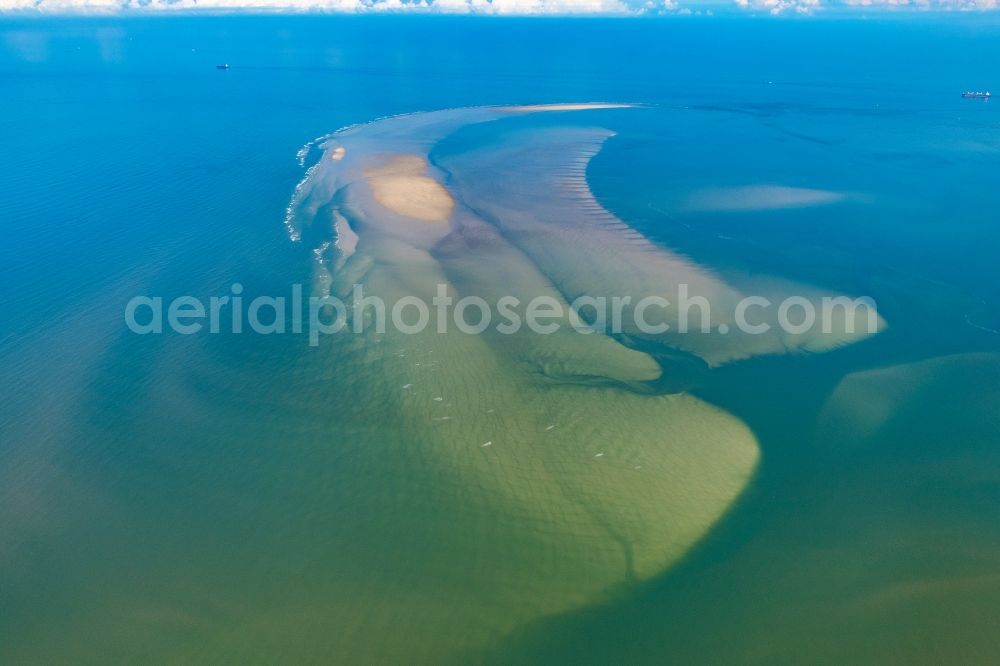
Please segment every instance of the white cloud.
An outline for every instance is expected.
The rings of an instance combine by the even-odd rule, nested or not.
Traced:
[[[736,4],[744,9],[760,11],[765,11],[772,15],[776,15],[789,12],[804,14],[809,14],[822,6],[820,0],[735,0]]]
[[[713,15],[713,10],[720,13],[728,6],[733,11],[744,11],[774,15],[809,15],[824,9],[846,11],[934,10],[979,11],[1000,9],[1000,0],[0,0],[0,12],[65,13],[146,13],[183,11],[225,12],[229,11],[375,13],[417,13],[507,15]]]
[[[553,14],[616,14],[629,13],[631,10],[619,0],[492,0],[492,2],[481,2],[480,11],[500,15],[530,15]],[[481,6],[489,4],[489,10]]]
[[[959,10],[963,11],[980,10],[992,10],[1000,8],[1000,0],[843,0],[843,4],[854,7],[879,8],[913,8],[927,10]]]
[[[43,13],[88,13],[180,11],[201,9],[232,10],[253,10],[298,11],[320,10],[335,11],[356,11],[362,7],[361,0],[0,0],[0,11],[19,10],[31,10]],[[380,0],[381,3],[393,0]]]
[[[397,12],[511,15],[615,14],[637,13],[639,9],[628,6],[621,0],[0,0],[0,11],[33,11],[43,13],[100,13],[123,12],[202,11],[242,11],[308,12],[315,11],[357,13],[388,13]]]
[[[879,10],[910,9],[930,11],[950,11],[954,10],[967,11],[1000,9],[1000,0],[733,0],[735,5],[745,10],[757,12],[765,12],[772,15],[793,14],[811,14],[820,9],[838,9]]]

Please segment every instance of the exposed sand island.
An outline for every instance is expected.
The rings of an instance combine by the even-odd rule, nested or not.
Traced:
[[[479,336],[431,327],[408,333],[390,327],[381,333],[369,324],[362,334],[325,338],[315,358],[353,385],[349,417],[356,433],[349,452],[363,472],[341,480],[334,492],[351,508],[338,514],[326,563],[337,576],[330,605],[322,609],[323,622],[354,627],[341,653],[361,663],[464,661],[502,636],[548,616],[600,603],[621,586],[652,579],[679,561],[729,509],[752,478],[760,454],[755,435],[741,420],[692,394],[662,390],[672,379],[650,352],[717,365],[754,355],[827,350],[859,339],[839,332],[812,336],[710,334],[686,335],[582,335],[569,330],[542,336],[525,327],[509,334],[490,329]],[[733,284],[708,268],[645,238],[602,207],[590,191],[585,169],[612,132],[584,123],[504,124],[515,113],[627,108],[626,104],[559,104],[519,107],[456,109],[388,118],[342,130],[323,145],[326,154],[295,191],[286,223],[293,238],[318,237],[317,264],[331,269],[319,284],[346,298],[355,284],[389,304],[416,297],[429,304],[441,285],[453,299],[476,295],[496,313],[499,299],[512,295],[523,303],[541,295],[565,304],[582,295],[639,297],[669,293],[681,282],[710,302],[724,324],[743,293],[812,294],[805,286],[769,276],[742,276]],[[391,498],[371,493],[372,486],[392,482]],[[449,143],[448,139],[474,123],[482,127]],[[383,548],[390,535],[398,549]],[[445,626],[451,641],[438,639]]]
[[[427,159],[419,155],[395,155],[383,164],[365,169],[364,173],[376,201],[384,207],[400,215],[429,222],[446,222],[454,209],[454,201],[446,189],[429,175]]]
[[[353,545],[328,553],[340,589],[351,588],[353,602],[322,609],[324,621],[356,626],[343,654],[363,663],[455,660],[532,621],[599,601],[619,585],[650,579],[678,561],[728,509],[752,476],[759,454],[755,436],[739,419],[689,394],[661,395],[652,387],[662,376],[654,357],[602,333],[538,335],[526,327],[513,334],[468,335],[452,327],[440,334],[433,326],[413,334],[367,326],[363,335],[330,336],[315,357],[355,384],[350,410],[358,428],[354,451],[367,471],[341,483],[335,491],[352,506],[340,515],[333,541]],[[524,303],[538,295],[567,303],[554,278],[568,267],[511,244],[499,219],[483,217],[451,184],[455,173],[429,158],[436,144],[466,125],[505,119],[517,112],[478,107],[396,117],[346,129],[325,143],[326,155],[301,183],[289,207],[289,229],[295,239],[308,226],[324,276],[317,286],[345,297],[355,283],[390,304],[415,296],[429,303],[441,284],[451,297],[478,296],[495,309],[501,296],[515,296]],[[579,169],[548,175],[552,165],[532,148],[540,145],[532,133],[513,167],[552,194],[550,177],[556,176],[560,190],[585,190],[584,168],[592,146],[556,145]],[[609,272],[608,259],[585,250],[609,239],[587,225],[556,241],[584,250],[572,270]],[[474,164],[481,153],[491,181],[495,152],[460,143]],[[523,113],[613,107],[609,105],[557,105],[521,108]],[[375,479],[393,479],[391,502],[370,491]],[[562,215],[582,219],[590,200],[569,202]],[[505,203],[536,208],[541,202],[515,193]],[[451,642],[424,639],[449,626]],[[400,546],[392,553],[382,548],[388,535]],[[463,183],[480,172],[463,169]],[[608,233],[628,234],[624,224]]]

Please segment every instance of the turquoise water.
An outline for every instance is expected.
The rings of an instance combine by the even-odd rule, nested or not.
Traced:
[[[0,369],[0,660],[14,663],[250,660],[397,662],[886,663],[995,662],[1000,582],[999,328],[996,107],[958,98],[959,91],[988,86],[1000,43],[982,18],[927,22],[582,21],[275,17],[228,19],[9,21],[0,24],[0,125],[3,129]],[[876,336],[825,352],[763,353],[741,360],[699,348],[657,358],[670,380],[669,395],[636,389],[648,369],[626,346],[542,349],[531,340],[331,339],[313,349],[304,336],[131,334],[123,323],[124,304],[136,294],[213,296],[240,282],[248,298],[315,283],[314,242],[326,238],[319,223],[296,244],[283,223],[291,195],[320,150],[297,162],[298,148],[341,127],[393,115],[471,106],[593,101],[636,102],[640,108],[530,115],[458,125],[424,149],[458,201],[489,223],[432,256],[455,288],[539,288],[530,271],[541,270],[560,291],[654,284],[659,272],[623,279],[613,259],[631,249],[578,234],[571,243],[534,242],[537,221],[512,224],[502,208],[508,189],[537,211],[548,191],[519,168],[540,145],[539,174],[560,174],[557,157],[604,136],[585,172],[590,191],[603,208],[655,243],[658,258],[669,252],[736,286],[767,276],[828,291],[874,297],[888,326]],[[802,188],[838,195],[822,205],[747,210],[748,187]],[[586,362],[629,387],[581,384],[577,375]],[[365,278],[386,293],[416,288],[388,271]],[[478,262],[474,240],[493,228],[505,239]],[[379,265],[400,265],[397,254],[363,233]],[[403,359],[435,364],[435,354],[457,360],[430,376]],[[541,359],[549,384],[538,384],[518,364]],[[371,211],[357,204],[352,220],[361,231]],[[400,395],[410,381],[426,395]],[[374,350],[397,344],[403,357]]]

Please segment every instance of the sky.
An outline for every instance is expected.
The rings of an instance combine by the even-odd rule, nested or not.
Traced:
[[[379,13],[421,13],[507,15],[639,15],[686,14],[707,15],[739,13],[779,16],[794,16],[851,13],[953,11],[978,12],[1000,10],[1000,0],[0,0],[0,12],[26,14],[60,14],[71,13],[126,14],[174,12],[218,12],[229,11]]]

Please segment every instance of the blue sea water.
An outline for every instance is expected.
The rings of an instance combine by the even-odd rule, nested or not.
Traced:
[[[0,661],[15,663],[154,661],[398,659],[409,653],[433,661],[708,663],[989,663],[996,659],[1000,594],[1000,423],[1000,334],[996,214],[1000,146],[996,103],[960,99],[959,93],[995,82],[1000,26],[979,16],[908,20],[493,20],[433,17],[192,17],[149,19],[5,19],[0,25],[0,126],[5,154],[0,182]],[[589,186],[603,206],[661,245],[726,274],[772,274],[875,299],[890,328],[873,339],[826,354],[760,357],[693,374],[686,391],[744,420],[758,440],[762,459],[749,488],[687,556],[660,575],[508,629],[487,628],[484,644],[470,648],[454,640],[452,623],[441,621],[414,643],[401,625],[436,594],[448,601],[447,573],[410,564],[402,542],[430,554],[448,525],[434,510],[450,493],[427,497],[427,514],[402,533],[377,522],[374,506],[390,505],[414,482],[403,467],[359,453],[360,445],[395,429],[388,401],[378,423],[356,399],[371,389],[296,336],[135,336],[124,327],[123,306],[134,295],[223,295],[238,281],[248,296],[283,294],[314,277],[311,247],[290,242],[283,220],[292,191],[304,175],[295,151],[319,135],[384,116],[459,107],[582,101],[634,102],[641,109],[598,112],[593,121],[616,133],[589,165]],[[699,191],[766,184],[847,194],[835,205],[749,211],[697,210],[688,204]],[[476,599],[501,598],[504,582],[482,572]],[[401,596],[397,607],[365,603],[374,588]],[[503,603],[543,607],[540,590]]]

